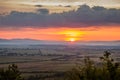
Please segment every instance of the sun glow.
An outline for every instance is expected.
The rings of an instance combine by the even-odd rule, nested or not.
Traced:
[[[75,42],[76,41],[81,40],[81,35],[82,37],[83,33],[82,31],[74,30],[67,30],[60,33],[63,34],[65,36],[64,40],[67,41]]]
[[[74,42],[76,41],[75,38],[70,38],[69,41]]]

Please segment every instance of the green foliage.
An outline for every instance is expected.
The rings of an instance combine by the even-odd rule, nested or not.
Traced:
[[[105,51],[105,53],[103,57],[100,57],[101,60],[102,58],[104,65],[104,67],[108,73],[109,77],[108,75],[109,79],[110,80],[120,80],[120,73],[119,64],[113,61],[115,60],[110,57],[111,53],[107,51]]]
[[[7,69],[0,69],[0,80],[23,80],[23,77],[22,79],[21,74],[18,68],[15,64],[11,64],[13,65],[9,65]]]
[[[111,53],[107,51],[105,51],[105,55],[104,53],[103,57],[100,57],[102,65],[103,66],[98,66],[98,65],[96,66],[94,62],[89,59],[88,56],[86,59],[85,57],[84,64],[83,66],[79,65],[81,66],[75,68],[68,72],[67,73],[67,77],[66,75],[65,80],[120,80],[120,67],[118,63],[114,61],[115,60],[111,58]]]

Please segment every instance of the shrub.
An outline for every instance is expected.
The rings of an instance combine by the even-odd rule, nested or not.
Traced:
[[[111,53],[107,51],[105,51],[105,55],[104,53],[103,57],[100,57],[102,65],[103,66],[96,66],[94,62],[89,59],[89,57],[85,58],[84,63],[84,65],[83,66],[79,65],[78,67],[74,68],[70,71],[68,71],[66,75],[65,80],[120,80],[120,67],[118,63],[114,61],[115,60],[111,58]]]
[[[11,64],[13,65],[9,65],[7,69],[0,69],[0,80],[23,80],[22,76],[21,78],[21,73],[18,68],[15,64]]]

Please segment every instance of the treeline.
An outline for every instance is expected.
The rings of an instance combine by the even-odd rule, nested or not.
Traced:
[[[42,55],[42,53],[40,49],[36,49],[24,48],[26,49],[22,48],[24,49],[19,48],[21,49],[18,48],[14,49],[16,48],[11,49],[7,48],[0,48],[0,56],[29,56]],[[36,53],[31,53],[32,51],[36,51]],[[19,53],[18,51],[19,49]],[[16,51],[17,51],[17,52],[16,53]]]
[[[46,78],[46,76],[38,75],[34,76],[30,76],[27,78],[26,79],[21,76],[21,73],[18,68],[15,64],[9,65],[8,68],[4,69],[0,69],[0,80],[120,80],[120,66],[118,62],[114,61],[115,60],[111,57],[111,53],[107,51],[106,50],[104,54],[101,58],[100,56],[100,61],[102,61],[98,64],[100,65],[96,65],[96,63],[92,61],[89,57],[87,57],[84,59],[84,63],[83,65],[79,65],[74,68],[71,70],[64,73],[56,74],[47,76]]]

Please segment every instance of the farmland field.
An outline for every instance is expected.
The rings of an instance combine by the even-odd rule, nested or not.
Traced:
[[[44,74],[64,72],[69,70],[76,66],[78,64],[82,65],[81,64],[83,63],[84,59],[85,56],[89,56],[91,59],[97,63],[99,63],[100,59],[98,58],[101,57],[106,50],[111,52],[114,59],[119,62],[120,60],[120,47],[118,46],[74,46],[58,45],[36,45],[22,46],[18,46],[11,45],[7,46],[0,46],[0,68],[5,67],[6,67],[10,64],[14,64],[18,65],[18,66],[20,70],[24,75],[24,76],[31,75],[41,74],[44,75]]]

